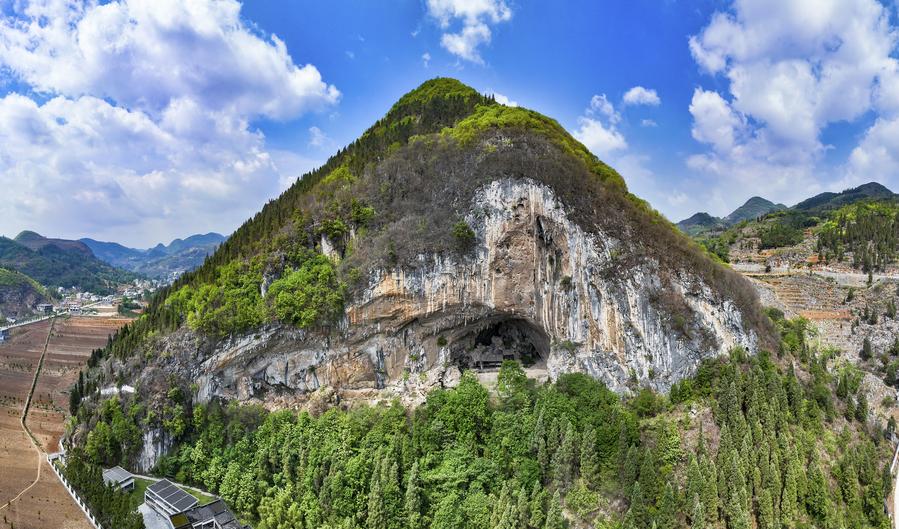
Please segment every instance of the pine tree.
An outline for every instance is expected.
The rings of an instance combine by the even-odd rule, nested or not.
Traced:
[[[630,500],[629,514],[635,526],[639,529],[647,529],[649,520],[644,496],[642,490],[641,484],[638,480],[634,485]]]
[[[701,495],[704,482],[704,478],[697,459],[695,456],[691,456],[688,466],[686,481],[686,498],[692,498],[697,495]]]
[[[572,424],[569,422],[558,448],[552,460],[553,482],[554,487],[558,489],[565,490],[569,487],[572,481],[572,477],[575,453],[575,442],[576,432]]]
[[[702,491],[702,499],[707,521],[710,526],[717,524],[719,517],[720,499],[718,485],[718,475],[717,468],[713,460],[706,455],[701,462],[701,469],[705,479],[704,485]]]
[[[776,529],[774,518],[774,508],[772,496],[769,490],[765,489],[761,491],[758,497],[758,515],[757,519],[758,525],[758,529]]]
[[[532,528],[539,529],[543,527],[546,519],[546,506],[547,494],[545,488],[542,487],[538,481],[535,481],[531,492],[529,509],[530,513],[529,524]]]
[[[658,497],[660,486],[658,474],[658,469],[651,449],[648,446],[644,451],[638,482],[640,483],[644,497],[653,504]]]
[[[671,482],[667,482],[665,489],[659,503],[656,519],[656,523],[657,529],[676,529],[677,525],[677,520],[676,516],[677,510],[677,499]]]
[[[550,502],[549,509],[547,513],[544,529],[564,529],[564,519],[562,513],[561,495],[558,490],[556,490]]]
[[[704,507],[699,495],[698,494],[693,497],[693,503],[691,513],[691,529],[705,529],[707,518]]]
[[[424,529],[424,521],[422,515],[422,510],[423,504],[418,462],[416,461],[411,468],[407,482],[404,505],[406,517],[406,526],[410,529]]]
[[[368,510],[366,522],[367,529],[387,529],[387,514],[384,503],[380,478],[380,474],[377,469],[372,474],[368,502]]]
[[[585,431],[581,442],[580,463],[580,475],[591,488],[599,483],[599,466],[597,458],[596,447],[597,439],[595,430],[591,428]]]
[[[515,507],[517,510],[517,518],[519,527],[523,527],[527,526],[530,519],[530,513],[529,496],[524,485],[519,490],[517,498],[517,504]]]
[[[637,480],[639,469],[639,455],[636,447],[632,444],[628,449],[626,455],[622,461],[619,471],[619,480],[625,491],[629,490]]]
[[[546,429],[543,410],[541,409],[538,415],[533,434],[532,441],[532,450],[536,457],[542,473],[546,473],[549,463],[549,454],[546,437],[547,434]]]

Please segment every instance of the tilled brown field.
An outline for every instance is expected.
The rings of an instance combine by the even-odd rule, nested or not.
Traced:
[[[59,450],[58,440],[64,432],[66,415],[69,404],[69,389],[77,379],[79,369],[86,363],[91,351],[106,344],[108,336],[128,321],[121,318],[93,318],[83,317],[57,321],[50,339],[41,374],[33,395],[31,409],[28,416],[28,426],[42,444],[45,451],[54,452]]]
[[[43,455],[35,449],[20,423],[20,418],[50,327],[48,321],[11,330],[11,340],[0,345],[0,507],[21,494],[19,498],[0,510],[0,529],[90,529],[90,524],[52,472]],[[78,369],[86,363],[92,349],[102,346],[110,333],[127,321],[119,318],[73,318],[56,320],[32,401],[27,423],[47,452],[58,451],[58,440],[64,429],[68,399],[68,389],[77,377]],[[39,461],[42,468],[37,483]]]

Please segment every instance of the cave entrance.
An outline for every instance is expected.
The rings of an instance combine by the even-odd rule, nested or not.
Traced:
[[[498,369],[504,360],[514,360],[519,362],[525,367],[544,367],[549,353],[549,338],[542,329],[521,318],[503,318],[498,320],[488,320],[486,325],[475,330],[469,334],[465,350],[457,358],[461,367],[483,371]]]

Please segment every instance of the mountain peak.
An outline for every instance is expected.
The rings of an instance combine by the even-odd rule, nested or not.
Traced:
[[[14,240],[21,243],[23,242],[44,240],[46,238],[36,232],[28,230],[24,230],[17,235]]]

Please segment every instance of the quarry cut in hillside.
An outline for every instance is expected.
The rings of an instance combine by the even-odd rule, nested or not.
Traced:
[[[181,324],[140,343],[152,350],[150,366],[132,366],[138,387],[162,389],[175,373],[201,402],[216,398],[262,401],[277,406],[300,402],[323,392],[338,399],[398,397],[409,403],[420,402],[430,389],[455,385],[462,371],[495,372],[503,360],[514,360],[552,379],[569,372],[586,372],[620,393],[646,386],[661,390],[694,373],[700,362],[741,346],[751,353],[771,346],[771,329],[751,285],[739,275],[715,263],[663,218],[627,192],[619,175],[590,154],[554,121],[528,110],[501,106],[453,80],[436,80],[405,96],[376,126],[319,171],[304,178],[235,233],[203,267],[177,284],[179,301],[163,301],[149,312]],[[262,308],[273,306],[272,287],[295,269],[289,263],[297,244],[328,256],[347,289],[339,311],[330,323],[299,327],[271,317],[245,328],[213,334],[202,330],[203,308],[192,308],[186,322],[175,309],[186,299],[195,300],[209,280],[221,281],[223,263],[254,262],[238,270],[261,270],[257,279],[240,279]],[[267,247],[265,259],[251,260]]]

